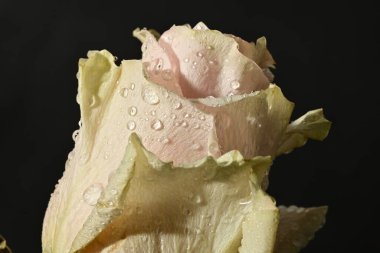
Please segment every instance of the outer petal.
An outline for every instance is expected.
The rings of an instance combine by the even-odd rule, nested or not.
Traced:
[[[259,155],[268,155],[273,156],[275,155],[283,137],[284,132],[288,125],[294,104],[286,99],[278,86],[272,85],[268,89],[245,95],[238,95],[225,98],[209,98],[196,100],[199,104],[199,108],[215,116],[215,125],[219,148],[222,153],[232,150],[238,150],[242,153],[244,157],[253,157]]]
[[[153,62],[149,55],[153,55],[157,56],[156,61],[161,62],[168,57],[170,62],[169,66],[175,75],[181,88],[183,96],[191,98],[213,96],[220,97],[229,94],[242,94],[268,87],[269,82],[265,75],[258,65],[239,51],[237,42],[232,38],[223,34],[216,30],[210,30],[207,28],[192,29],[187,26],[174,26],[170,29],[162,34],[158,42],[162,49],[146,44],[146,57],[144,54],[142,59],[145,64]],[[153,79],[160,84],[162,83],[156,79]],[[163,49],[166,54],[161,54]]]
[[[120,252],[215,252],[220,253],[237,251],[242,242],[242,252],[270,252],[274,245],[277,215],[277,210],[272,200],[261,191],[259,186],[271,162],[269,157],[257,157],[251,160],[246,160],[236,151],[229,152],[216,160],[210,157],[201,160],[185,167],[174,167],[169,163],[163,163],[153,154],[144,149],[136,135],[132,134],[124,157],[119,167],[107,186],[99,201],[76,238],[70,252]],[[252,240],[258,242],[252,244]]]
[[[192,103],[146,80],[143,75],[141,61],[123,61],[121,69],[114,64],[114,57],[106,50],[88,52],[89,59],[80,59],[78,98],[81,108],[81,129],[75,138],[76,142],[75,148],[69,156],[64,175],[52,196],[45,217],[42,237],[44,252],[68,252],[67,245],[73,240],[92,208],[91,204],[96,204],[96,198],[107,183],[107,178],[118,166],[122,158],[130,133],[135,132],[143,136],[143,144],[165,161],[185,162],[189,159],[198,159],[207,155],[207,150],[199,147],[207,147],[209,136],[215,135],[213,128],[214,120],[212,115],[205,114],[196,109]],[[202,123],[197,127],[193,126],[195,119]],[[90,205],[84,202],[85,197]],[[185,115],[191,113],[192,118]],[[182,136],[189,136],[185,140]]]
[[[308,242],[312,239],[316,231],[320,229],[323,225],[325,221],[325,217],[327,210],[327,206],[308,208],[297,207],[293,206],[287,207],[279,206],[280,214],[280,222],[278,230],[276,244],[274,253],[295,253],[299,252],[302,248],[306,246]]]
[[[306,113],[306,114],[302,116],[288,125],[285,133],[282,139],[278,150],[277,151],[277,155],[291,152],[295,148],[303,146],[307,142],[308,138],[316,140],[323,140],[327,136],[331,126],[331,122],[326,119],[323,114],[323,109],[316,109]]]

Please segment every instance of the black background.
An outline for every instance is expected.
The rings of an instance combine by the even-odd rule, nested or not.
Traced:
[[[0,233],[6,237],[15,252],[41,252],[40,239],[43,216],[51,193],[57,180],[61,177],[67,155],[73,147],[72,132],[78,128],[79,108],[75,101],[77,85],[76,76],[78,59],[85,56],[89,49],[107,49],[121,59],[141,58],[140,42],[130,35],[135,27],[155,28],[162,33],[173,24],[180,25],[186,23],[193,25],[202,20],[211,28],[234,34],[250,41],[264,35],[268,40],[269,48],[277,62],[275,81],[290,100],[296,102],[294,119],[308,110],[323,107],[326,115],[333,123],[329,136],[323,143],[310,141],[306,146],[276,160],[270,175],[270,193],[277,199],[278,204],[307,206],[328,205],[329,209],[326,225],[302,253],[338,252],[380,252],[377,240],[379,233],[377,188],[380,182],[376,175],[379,151],[379,42],[377,35],[380,11],[373,3],[361,2],[357,6],[341,1],[283,1],[276,3],[272,1],[229,1],[224,3],[207,1],[132,1],[115,2],[94,0],[68,1],[36,0],[32,1],[0,0],[0,123],[1,127],[0,216]]]

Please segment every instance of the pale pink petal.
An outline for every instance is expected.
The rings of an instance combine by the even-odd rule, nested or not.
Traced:
[[[158,42],[162,49],[157,49],[156,46],[147,46],[146,51],[147,55],[143,55],[143,62],[148,63],[152,61],[153,55],[159,59],[163,49],[170,62],[171,68],[181,88],[183,97],[194,98],[211,96],[220,97],[229,94],[239,94],[248,93],[252,91],[264,89],[268,87],[269,81],[258,65],[239,51],[238,44],[233,38],[226,36],[218,31],[209,29],[198,24],[199,28],[195,29],[191,29],[187,26],[175,26],[163,33]],[[150,79],[159,84],[165,86],[160,80],[149,77]]]
[[[256,156],[275,156],[289,122],[293,107],[293,103],[287,100],[283,95],[279,87],[271,85],[268,89],[249,94],[239,95],[223,98],[212,98],[198,99],[199,104],[197,105],[199,109],[214,116],[214,123],[216,136],[214,138],[218,144],[218,153],[223,154],[231,150],[239,150],[245,158],[250,158]],[[211,150],[216,149],[212,145]]]
[[[158,43],[154,35],[149,31],[145,29],[140,30],[138,28],[134,30],[133,35],[139,39],[142,43],[142,57],[144,60],[143,69],[145,74],[150,81],[157,83],[169,90],[170,90],[180,95],[182,95],[181,87],[178,83],[178,69],[176,65],[171,62],[168,56],[165,51]]]

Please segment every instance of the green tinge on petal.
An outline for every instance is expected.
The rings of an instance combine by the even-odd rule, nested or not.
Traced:
[[[79,84],[78,89],[78,95],[77,99],[80,106],[83,129],[81,133],[86,140],[86,147],[83,148],[88,155],[91,151],[93,142],[95,139],[96,132],[101,120],[107,109],[107,101],[111,100],[113,89],[111,86],[115,86],[120,74],[120,69],[114,63],[115,58],[111,53],[106,50],[100,51],[88,51],[88,59],[80,59],[79,64],[78,80]],[[101,101],[102,106],[98,106]]]
[[[165,163],[159,160],[155,155],[144,148],[136,134],[131,134],[124,158],[116,172],[112,177],[96,206],[75,239],[70,252],[97,252],[103,250],[107,252],[117,252],[117,249],[132,247],[138,252],[155,252],[164,249],[165,252],[216,252],[220,253],[237,252],[241,245],[240,252],[269,252],[274,246],[278,215],[278,210],[271,198],[266,195],[260,188],[261,182],[271,163],[271,157],[256,157],[250,160],[244,160],[241,154],[237,151],[231,151],[216,159],[207,157],[196,162],[179,167],[175,167],[170,163]],[[260,245],[250,243],[252,238],[258,241]]]
[[[133,30],[133,36],[138,39],[141,43],[144,43],[146,41],[147,33],[147,32],[154,36],[157,41],[159,39],[161,35],[157,30],[153,29],[143,29],[137,28]]]
[[[279,220],[279,212],[275,205],[275,202],[260,189],[257,194],[254,211],[248,214],[244,222],[242,227],[243,235],[242,244],[239,249],[239,253],[272,253],[275,244],[276,236],[277,229]]]
[[[306,246],[309,241],[314,237],[315,232],[321,228],[325,222],[325,218],[327,211],[327,206],[308,208],[304,208],[292,206],[288,207],[279,206],[280,214],[280,221],[278,229],[276,243],[274,253],[295,253],[299,252],[302,248]]]
[[[306,143],[308,139],[323,140],[327,136],[331,126],[331,122],[326,119],[323,114],[323,109],[317,109],[308,112],[304,115],[289,124],[284,135],[280,146],[277,151],[277,155],[290,152],[294,149],[302,146]]]
[[[267,48],[267,42],[265,37],[261,37],[257,39],[256,43],[250,43],[253,47],[253,54],[252,59],[263,69],[270,67],[271,68],[275,68],[275,62],[271,54]]]

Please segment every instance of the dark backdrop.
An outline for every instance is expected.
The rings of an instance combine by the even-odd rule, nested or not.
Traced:
[[[68,152],[73,148],[72,133],[78,127],[79,109],[75,101],[77,85],[76,76],[78,59],[85,56],[89,49],[107,49],[122,59],[140,58],[140,42],[132,37],[132,30],[137,27],[154,28],[161,32],[167,29],[173,24],[189,23],[193,25],[202,20],[211,28],[234,34],[251,41],[263,35],[267,37],[270,49],[277,63],[275,82],[281,86],[286,96],[296,103],[294,118],[311,109],[323,107],[326,115],[333,123],[330,135],[323,143],[310,141],[306,146],[276,160],[270,175],[270,193],[277,199],[279,204],[296,204],[302,206],[329,205],[327,223],[303,252],[308,253],[335,252],[379,252],[377,240],[379,227],[377,203],[379,180],[374,171],[378,170],[379,117],[379,40],[376,36],[380,10],[374,4],[361,2],[356,6],[343,1],[282,1],[278,3],[271,1],[227,1],[223,3],[216,1],[127,1],[119,2],[92,0],[79,1],[27,0],[0,0],[0,116],[1,121],[0,222],[0,233],[6,237],[15,252],[40,252],[40,238],[43,216],[51,193],[57,180],[61,177]]]

